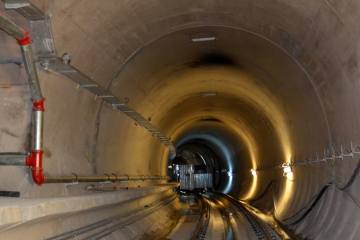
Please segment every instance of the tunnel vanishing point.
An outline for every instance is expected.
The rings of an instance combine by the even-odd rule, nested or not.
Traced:
[[[0,5],[0,240],[131,239],[345,239],[360,239],[360,106],[360,0],[222,0],[175,1],[171,0],[1,0]]]

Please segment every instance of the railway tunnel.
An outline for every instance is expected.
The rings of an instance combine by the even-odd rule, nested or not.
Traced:
[[[0,35],[0,239],[78,239],[195,239],[247,239],[358,239],[360,235],[358,178],[360,151],[360,110],[358,106],[360,44],[359,39],[360,2],[356,0],[287,1],[283,0],[260,1],[256,0],[227,1],[205,0],[196,1],[36,0],[3,0],[1,4]],[[197,195],[175,192],[180,185],[172,170],[179,163],[201,165],[203,173],[212,174],[212,189]],[[267,236],[273,231],[278,238]]]

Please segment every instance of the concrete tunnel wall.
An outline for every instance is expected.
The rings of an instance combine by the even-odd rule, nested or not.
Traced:
[[[274,181],[273,191],[265,196],[267,204],[260,201],[258,206],[268,210],[270,201],[276,216],[287,224],[295,221],[300,214],[288,219],[300,210],[308,207],[311,200],[329,181],[333,183],[318,203],[302,222],[288,226],[306,237],[321,239],[357,238],[360,234],[356,221],[359,217],[357,178],[346,192],[338,190],[335,186],[340,186],[349,180],[357,164],[356,160],[294,167],[294,179],[290,180],[282,176],[282,170],[262,170],[290,161],[298,161],[320,152],[331,144],[337,147],[359,143],[359,110],[357,106],[359,85],[359,38],[360,2],[355,0],[331,1],[203,1],[82,1],[33,1],[41,8],[50,13],[57,54],[70,53],[74,65],[120,98],[128,98],[130,106],[151,119],[152,123],[174,139],[203,119],[215,118],[220,120],[244,142],[250,158],[241,160],[259,170],[256,184],[250,181],[242,187],[246,190],[238,197],[252,199],[262,193],[269,182]],[[45,171],[54,175],[74,173],[85,174],[112,172],[120,174],[162,174],[166,173],[167,151],[143,129],[137,126],[123,114],[115,111],[86,91],[77,89],[71,81],[53,73],[41,72],[40,78],[47,104],[45,119]],[[1,130],[0,147],[2,151],[24,151],[28,141],[30,108],[25,72],[16,65],[1,65]],[[79,194],[80,188],[68,188],[61,184],[41,187],[34,186],[26,175],[27,171],[16,167],[1,167],[0,171],[3,189],[20,190],[23,196],[34,198],[42,196],[59,196]],[[20,54],[14,41],[1,32],[1,51],[3,58],[19,58]],[[206,35],[216,36],[216,42],[193,43],[190,38]],[[205,58],[212,54],[223,56],[230,61],[209,64]],[[13,15],[22,25],[27,22]],[[217,93],[212,97],[206,97],[206,93]]]

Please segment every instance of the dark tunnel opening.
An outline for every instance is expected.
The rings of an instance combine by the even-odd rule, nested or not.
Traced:
[[[169,161],[169,166],[171,166],[173,171],[169,171],[169,176],[170,174],[172,180],[178,180],[178,175],[177,171],[180,165],[192,165],[194,169],[194,174],[201,174],[205,176],[211,176],[209,180],[211,182],[205,187],[214,190],[219,189],[221,181],[225,181],[223,176],[224,172],[227,174],[226,166],[223,165],[224,160],[212,150],[211,145],[209,146],[206,141],[199,139],[193,139],[190,141],[186,142],[181,145],[177,147],[177,151],[176,158]],[[200,188],[203,186],[194,186],[194,188]]]
[[[249,170],[251,164],[248,151],[245,146],[241,141],[238,136],[229,130],[222,122],[215,118],[201,119],[187,130],[177,138],[176,143],[177,154],[175,159],[169,158],[168,167],[171,166],[168,172],[172,179],[177,179],[179,182],[179,173],[176,168],[180,165],[184,165],[191,166],[192,170],[196,177],[208,178],[200,175],[202,173],[209,174],[211,184],[205,186],[206,188],[225,193],[230,193],[235,195],[240,194],[247,190],[247,185],[251,180],[251,173]],[[188,188],[196,188],[196,186],[183,186],[184,189]],[[199,188],[204,188],[201,184]]]

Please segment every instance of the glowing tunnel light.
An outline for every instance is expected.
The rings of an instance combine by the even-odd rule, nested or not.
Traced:
[[[241,198],[244,202],[245,201],[249,200],[255,196],[257,190],[258,182],[258,177],[257,172],[253,167],[250,171],[251,175],[252,175],[252,179],[251,184],[247,193]]]
[[[290,204],[291,204],[293,195],[294,187],[295,182],[293,181],[294,179],[294,175],[291,162],[289,161],[290,162],[283,163],[281,167],[282,167],[283,171],[283,176],[287,178],[285,178],[284,186],[282,190],[282,193],[277,201],[275,200],[274,199],[275,214],[276,218],[280,218],[284,217]]]
[[[289,180],[293,180],[294,176],[292,169],[292,167],[290,163],[284,163],[282,164],[283,172],[283,176],[287,177]]]
[[[216,37],[212,36],[208,36],[210,37],[198,37],[190,39],[193,41],[191,42],[205,42],[212,41],[216,40]]]

